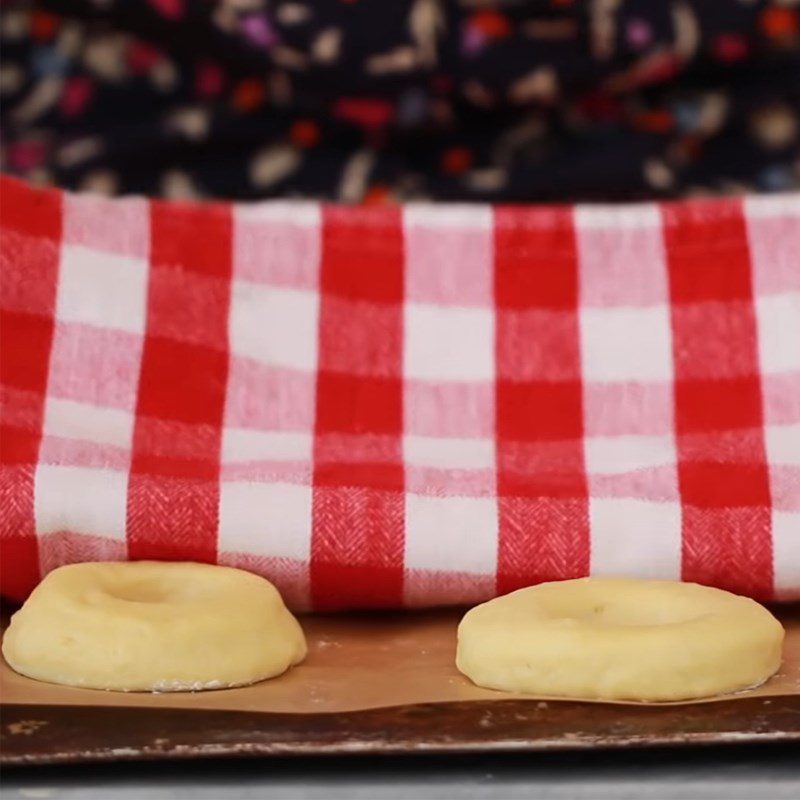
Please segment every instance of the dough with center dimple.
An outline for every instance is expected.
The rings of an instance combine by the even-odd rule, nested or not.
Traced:
[[[569,698],[654,701],[672,701],[705,697],[750,688],[766,680],[780,668],[784,629],[768,610],[754,601],[724,591],[695,584],[655,580],[589,578],[542,584],[517,591],[472,608],[464,617],[458,629],[457,668],[479,686],[512,692]]]
[[[237,569],[203,564],[142,561],[123,563],[87,563],[64,566],[48,574],[13,618],[3,640],[2,654],[16,672],[38,680],[79,687],[123,691],[191,691],[239,686],[279,675],[305,657],[306,645],[301,627],[285,606],[276,588],[262,577]]]

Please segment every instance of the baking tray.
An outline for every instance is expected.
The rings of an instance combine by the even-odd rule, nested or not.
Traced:
[[[777,612],[787,629],[784,664],[776,677],[760,688],[732,696],[691,703],[645,704],[585,702],[509,695],[472,686],[453,666],[458,611],[371,615],[313,616],[302,619],[310,645],[307,662],[280,678],[236,690],[173,694],[112,693],[59,687],[25,679],[0,663],[0,760],[7,765],[191,758],[207,756],[438,753],[505,751],[550,751],[588,748],[800,741],[800,607],[785,607]]]

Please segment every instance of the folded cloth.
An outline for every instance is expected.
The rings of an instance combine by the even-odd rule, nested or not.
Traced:
[[[235,565],[270,577],[295,609],[409,607],[476,602],[523,585],[591,573],[683,578],[765,599],[800,599],[800,194],[615,206],[461,206],[339,207],[297,202],[190,204],[66,194],[3,178],[0,217],[2,280],[2,494],[0,498],[0,590],[21,600],[41,575],[66,562],[106,559],[181,559]]]

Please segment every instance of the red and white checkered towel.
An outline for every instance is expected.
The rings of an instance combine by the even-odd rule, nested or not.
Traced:
[[[291,202],[193,205],[60,194],[2,179],[2,494],[2,593],[21,599],[44,573],[66,562],[103,559],[191,559],[239,566],[272,578],[293,608],[395,607],[474,602],[536,581],[609,573],[696,580],[760,598],[800,598],[800,195],[613,207],[492,207],[479,206],[335,207]]]

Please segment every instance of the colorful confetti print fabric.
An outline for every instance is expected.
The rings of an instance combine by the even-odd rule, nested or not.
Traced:
[[[800,185],[800,6],[791,0],[306,0],[71,0],[42,2],[4,1],[1,21],[2,169],[33,181],[112,194],[135,193],[171,198],[207,196],[248,199],[277,196],[374,203],[421,199],[496,201],[612,200],[787,190]]]

